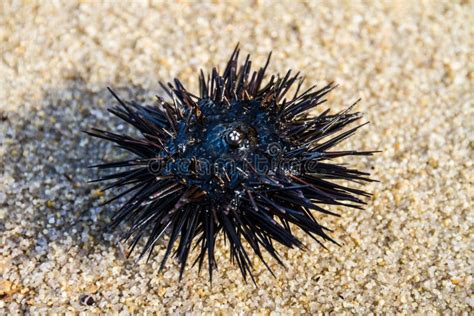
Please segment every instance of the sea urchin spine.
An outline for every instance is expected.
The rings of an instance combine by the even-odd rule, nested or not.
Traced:
[[[123,168],[121,172],[106,175],[95,181],[112,181],[105,189],[124,187],[123,191],[107,202],[111,202],[123,196],[130,197],[114,215],[114,225],[127,221],[131,227],[124,237],[131,245],[130,253],[141,238],[147,237],[140,257],[147,253],[149,258],[157,242],[168,231],[169,239],[161,265],[162,269],[172,252],[179,261],[181,277],[192,249],[197,248],[194,262],[201,268],[206,257],[211,282],[213,269],[217,266],[214,254],[217,236],[223,235],[230,247],[230,258],[240,267],[244,280],[248,274],[253,280],[251,259],[247,251],[251,248],[271,272],[263,256],[263,249],[282,265],[274,242],[289,247],[304,247],[292,231],[292,226],[298,227],[322,245],[323,240],[335,241],[325,231],[330,231],[316,220],[313,211],[337,216],[326,207],[340,205],[360,209],[369,193],[336,183],[341,179],[358,183],[370,181],[369,174],[332,163],[332,159],[345,156],[371,155],[374,151],[329,151],[335,146],[355,133],[365,123],[343,131],[346,126],[359,120],[362,114],[352,111],[353,105],[338,114],[330,114],[328,109],[315,116],[309,112],[326,101],[325,97],[336,85],[330,84],[318,90],[314,86],[301,93],[303,81],[298,74],[292,75],[290,69],[283,78],[275,74],[264,84],[264,78],[271,54],[264,67],[252,72],[249,55],[239,68],[238,61],[240,49],[236,48],[221,75],[215,67],[207,77],[201,70],[199,96],[189,93],[176,78],[174,84],[162,85],[170,101],[157,96],[157,103],[152,106],[123,101],[111,90],[120,105],[108,110],[137,129],[142,136],[133,137],[92,128],[89,134],[112,142],[135,156],[132,160],[112,162],[94,166],[100,169]]]

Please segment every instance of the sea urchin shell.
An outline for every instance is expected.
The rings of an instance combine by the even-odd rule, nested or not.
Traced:
[[[128,222],[132,227],[123,237],[131,243],[131,251],[143,236],[147,237],[141,255],[152,253],[157,242],[165,232],[169,232],[169,240],[161,265],[162,269],[172,252],[179,261],[182,275],[192,249],[197,248],[194,263],[201,267],[206,257],[211,281],[213,269],[217,266],[214,254],[217,236],[223,236],[230,247],[230,258],[237,263],[244,278],[248,275],[253,279],[250,249],[266,264],[262,249],[281,264],[274,242],[290,247],[304,247],[291,230],[295,225],[320,243],[324,240],[335,242],[327,233],[328,229],[316,220],[314,212],[336,215],[326,207],[341,205],[359,209],[364,203],[362,198],[370,195],[366,192],[337,183],[340,179],[359,183],[369,181],[369,174],[328,162],[337,157],[360,155],[371,155],[373,151],[330,151],[333,147],[352,135],[362,124],[347,130],[342,129],[361,118],[361,113],[352,112],[353,105],[338,114],[330,114],[328,109],[316,115],[309,112],[326,101],[325,97],[336,85],[330,84],[318,90],[315,86],[301,93],[303,78],[288,71],[284,77],[275,74],[264,84],[264,77],[271,53],[264,67],[252,72],[249,55],[239,68],[238,62],[239,50],[237,46],[221,75],[215,67],[207,77],[201,70],[199,96],[189,93],[177,78],[166,86],[161,84],[170,100],[157,97],[156,105],[150,106],[121,100],[110,88],[119,105],[109,111],[137,129],[141,136],[133,137],[96,129],[89,131],[90,135],[111,141],[134,155],[132,160],[112,162],[94,166],[100,169],[123,167],[124,171],[106,175],[96,181],[112,181],[107,188],[127,188],[109,201],[125,196],[130,197],[115,214],[114,223]]]

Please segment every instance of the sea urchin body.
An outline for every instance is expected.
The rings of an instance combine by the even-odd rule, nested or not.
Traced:
[[[121,172],[104,176],[96,181],[112,181],[107,188],[126,188],[111,200],[124,196],[130,197],[114,215],[114,223],[128,222],[132,226],[123,238],[130,241],[132,250],[143,236],[147,238],[142,253],[151,255],[158,240],[168,231],[169,239],[161,267],[172,253],[179,259],[181,276],[190,254],[196,248],[194,262],[200,268],[206,259],[211,280],[216,263],[214,253],[217,236],[224,236],[230,247],[230,258],[238,264],[244,278],[248,275],[252,276],[249,248],[268,266],[263,255],[264,250],[282,264],[274,242],[290,247],[304,247],[292,231],[293,227],[298,227],[317,241],[329,240],[334,242],[327,233],[328,229],[316,220],[314,212],[337,215],[326,208],[339,205],[360,208],[364,203],[362,198],[370,195],[361,190],[337,184],[338,180],[357,182],[371,181],[366,173],[329,162],[336,157],[359,155],[372,155],[372,151],[332,151],[333,147],[350,136],[364,124],[345,130],[345,127],[361,118],[360,113],[352,112],[352,106],[338,114],[330,114],[328,109],[316,115],[309,113],[325,101],[325,97],[335,86],[330,84],[320,89],[314,87],[302,92],[303,79],[289,71],[284,77],[273,76],[264,84],[264,76],[270,57],[264,67],[252,72],[249,56],[239,67],[238,62],[239,50],[236,47],[222,75],[215,69],[206,77],[201,71],[199,96],[189,93],[176,78],[174,84],[162,85],[170,101],[157,96],[157,103],[152,106],[123,101],[110,89],[120,105],[108,110],[141,132],[139,138],[96,129],[89,131],[90,135],[112,141],[135,156],[130,160],[107,163],[95,166],[100,169],[123,168]]]

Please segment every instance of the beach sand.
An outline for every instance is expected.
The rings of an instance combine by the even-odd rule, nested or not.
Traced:
[[[474,306],[473,281],[473,196],[474,118],[473,7],[472,1],[409,1],[379,2],[339,1],[267,1],[194,3],[189,2],[107,1],[2,1],[0,11],[0,314],[77,312],[121,314],[155,312],[161,314],[191,312],[286,314],[314,313],[341,314],[471,314]],[[357,108],[370,123],[338,148],[383,151],[370,158],[346,158],[344,162],[368,171],[380,182],[363,187],[373,194],[365,210],[337,209],[342,217],[316,216],[334,231],[332,235],[342,246],[327,244],[328,251],[298,231],[307,251],[280,248],[286,268],[270,260],[275,278],[255,259],[254,272],[258,286],[242,280],[238,268],[229,261],[228,248],[220,244],[217,252],[218,270],[210,287],[207,272],[189,268],[180,283],[176,261],[170,260],[163,273],[157,273],[164,246],[148,261],[135,262],[136,256],[125,259],[126,247],[118,242],[121,230],[109,230],[110,219],[117,205],[99,206],[111,193],[101,193],[97,184],[86,183],[97,174],[86,166],[120,155],[111,145],[89,138],[80,131],[93,127],[112,128],[121,124],[105,110],[115,104],[105,87],[111,86],[125,98],[149,100],[162,92],[157,83],[178,77],[192,91],[196,91],[198,70],[224,65],[238,41],[244,54],[251,53],[256,67],[263,63],[269,51],[273,51],[270,72],[284,73],[289,68],[302,71],[308,85],[334,81],[340,85],[321,108],[341,109],[362,98]]]

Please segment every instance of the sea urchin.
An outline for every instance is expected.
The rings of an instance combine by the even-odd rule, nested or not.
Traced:
[[[108,110],[141,132],[139,138],[96,129],[89,131],[90,135],[111,141],[134,155],[134,159],[95,165],[98,169],[124,168],[124,171],[106,175],[96,181],[112,181],[105,189],[122,187],[126,189],[107,202],[126,196],[130,197],[114,215],[114,225],[127,221],[132,227],[123,235],[130,243],[130,253],[143,236],[147,237],[140,257],[147,253],[149,258],[160,238],[168,231],[169,239],[161,265],[162,269],[171,253],[179,260],[181,277],[191,251],[197,247],[194,263],[201,267],[206,257],[211,281],[213,269],[217,266],[214,254],[217,236],[222,236],[229,243],[231,260],[237,263],[245,280],[248,273],[253,280],[250,249],[269,267],[265,261],[262,249],[281,264],[275,242],[291,248],[304,246],[291,230],[295,225],[320,243],[324,240],[335,242],[325,231],[331,231],[319,223],[314,216],[313,211],[335,215],[326,207],[339,205],[358,208],[364,204],[363,197],[370,196],[366,192],[337,183],[340,179],[357,183],[370,181],[366,173],[328,162],[337,157],[360,155],[371,155],[373,151],[330,151],[333,147],[352,135],[362,124],[347,130],[342,129],[361,118],[361,113],[352,112],[353,105],[338,114],[330,114],[328,109],[316,115],[309,113],[325,101],[325,97],[336,85],[330,84],[318,90],[314,86],[302,93],[301,88],[303,80],[298,74],[292,75],[290,69],[283,78],[275,74],[264,84],[264,78],[271,54],[264,67],[252,72],[249,55],[239,68],[238,62],[239,50],[237,46],[221,75],[215,67],[207,77],[201,70],[199,97],[187,91],[178,79],[162,87],[169,97],[169,101],[157,96],[157,103],[152,106],[123,101],[111,90],[120,105]]]

